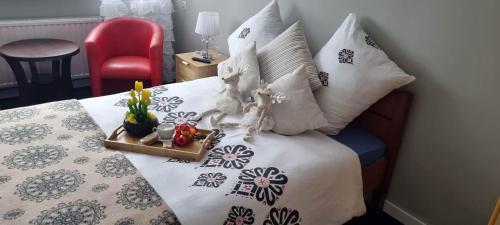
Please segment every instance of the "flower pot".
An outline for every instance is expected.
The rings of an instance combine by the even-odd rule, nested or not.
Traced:
[[[149,121],[142,123],[137,123],[135,124],[129,123],[125,121],[123,122],[123,126],[127,132],[129,134],[133,136],[139,137],[141,138],[153,132],[152,129],[157,126],[159,125],[159,124],[158,120],[152,120],[154,121],[149,120]]]

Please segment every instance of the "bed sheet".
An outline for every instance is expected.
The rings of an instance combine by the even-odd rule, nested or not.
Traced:
[[[371,132],[367,129],[361,126],[357,121],[352,121],[349,125],[336,135],[328,135],[332,138],[345,145],[349,147],[357,153],[363,167],[367,167],[380,160],[384,158],[385,150],[386,147],[384,142]]]

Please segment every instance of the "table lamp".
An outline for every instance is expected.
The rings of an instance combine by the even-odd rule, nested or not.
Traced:
[[[202,37],[202,41],[205,45],[205,49],[202,51],[201,55],[203,59],[210,60],[213,58],[212,55],[210,55],[208,50],[209,46],[209,42],[214,38],[212,37],[218,34],[219,34],[219,14],[216,12],[200,12],[198,16],[197,23],[195,31],[196,33],[201,35]]]

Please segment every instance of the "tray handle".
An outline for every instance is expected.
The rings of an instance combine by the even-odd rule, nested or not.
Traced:
[[[121,125],[115,130],[117,135],[118,135],[124,132],[125,131],[125,127],[124,129],[123,125]]]
[[[214,132],[212,132],[205,138],[205,142],[204,140],[203,143],[202,148],[205,149],[206,149],[208,144],[211,143],[214,137]]]
[[[124,127],[122,126],[124,125],[120,125],[119,127],[114,130],[108,139],[109,140],[116,139],[118,135],[125,131]]]

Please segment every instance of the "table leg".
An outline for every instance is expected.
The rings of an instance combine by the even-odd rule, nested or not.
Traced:
[[[35,62],[30,61],[29,63],[28,61],[31,75],[31,83],[39,83],[40,80],[39,79],[37,69]]]
[[[36,65],[36,63],[31,61],[29,63],[28,61],[31,77],[31,86],[34,90],[34,93],[37,94],[32,97],[34,97],[38,96],[39,93],[43,93],[41,91],[40,80]]]
[[[60,77],[61,71],[60,60],[58,59],[56,60],[52,60],[52,76],[54,80],[53,85],[55,91],[56,89],[57,98],[60,99],[66,98],[65,97],[65,95],[63,87],[64,87],[61,76]]]
[[[13,59],[7,58],[6,59],[7,63],[9,64],[16,78],[19,92],[19,96],[20,104],[24,106],[25,105],[29,105],[31,102],[33,98],[33,94],[31,89],[31,85],[28,83],[25,72],[19,61]]]
[[[73,98],[73,85],[71,75],[71,61],[72,57],[70,56],[71,57],[66,57],[62,59],[62,72],[61,76],[63,84],[64,90],[65,88],[66,96]]]

